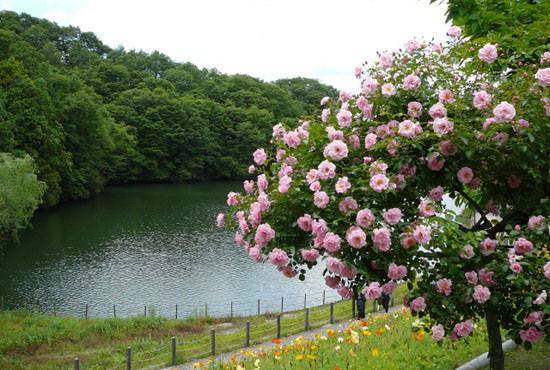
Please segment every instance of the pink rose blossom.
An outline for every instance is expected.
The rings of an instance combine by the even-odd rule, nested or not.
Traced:
[[[382,85],[382,95],[385,97],[390,97],[396,94],[396,89],[394,85],[390,83],[385,83],[387,84]]]
[[[350,269],[346,263],[344,263],[343,267],[340,273],[341,277],[343,277],[349,280],[351,280],[355,278],[357,271],[357,270],[354,266],[353,269]]]
[[[341,212],[346,214],[357,209],[358,206],[356,201],[351,197],[347,197],[339,203],[339,209]]]
[[[404,249],[408,249],[416,244],[416,240],[411,236],[406,236],[405,238],[401,239],[401,244]]]
[[[244,188],[247,193],[250,194],[253,192],[254,185],[254,181],[250,181],[246,180],[244,182]]]
[[[297,272],[291,268],[293,267],[291,266],[279,266],[278,269],[284,276],[288,278],[292,278],[297,275]]]
[[[531,342],[535,342],[541,338],[544,334],[544,332],[539,331],[536,327],[532,326],[527,330],[520,330],[519,332],[520,336],[523,341]]]
[[[261,253],[260,248],[256,246],[249,249],[249,255],[255,262],[260,263],[263,261],[263,257]]]
[[[437,288],[438,292],[443,293],[447,296],[449,296],[451,292],[451,290],[452,282],[448,279],[441,279],[437,281]]]
[[[408,104],[408,112],[407,112],[410,117],[417,118],[421,116],[422,112],[422,104],[418,102],[414,101],[409,103]]]
[[[538,311],[534,312],[531,312],[528,317],[522,320],[525,322],[531,324],[533,324],[537,322],[542,320],[544,317],[544,312],[542,311]]]
[[[389,250],[391,246],[390,230],[384,227],[382,228],[374,229],[372,239],[375,247],[379,250],[383,252],[385,252]]]
[[[417,125],[413,122],[410,120],[405,120],[399,124],[399,128],[398,133],[403,136],[405,137],[412,138],[416,136],[416,131]]]
[[[315,181],[310,184],[309,189],[314,192],[317,192],[321,190],[321,185],[319,181]]]
[[[422,297],[417,297],[419,298],[415,298],[410,304],[411,309],[417,312],[423,311],[426,307],[425,299]]]
[[[338,259],[334,257],[328,257],[326,261],[326,266],[328,271],[339,275],[344,267],[344,263]]]
[[[268,187],[268,183],[266,179],[266,175],[264,174],[262,174],[258,176],[257,180],[257,184],[259,189],[265,191]]]
[[[248,171],[250,174],[254,173],[255,171],[255,167],[254,165],[250,165]]]
[[[273,239],[275,235],[275,231],[273,230],[269,224],[262,224],[257,228],[256,232],[255,237],[256,244],[260,247],[265,247],[266,244]]]
[[[324,236],[328,232],[328,228],[325,221],[321,219],[317,220],[312,221],[312,230],[314,235],[317,236]]]
[[[438,341],[442,340],[445,334],[445,331],[442,325],[441,324],[437,324],[439,325],[432,326],[431,331],[432,329],[432,339],[436,341]]]
[[[479,59],[486,62],[490,63],[494,62],[497,58],[497,47],[494,45],[487,43],[483,48],[479,50],[478,55]]]
[[[362,293],[366,299],[367,300],[371,301],[376,299],[380,297],[382,293],[382,291],[378,282],[373,282],[369,285],[364,287],[362,291]]]
[[[475,94],[473,102],[476,109],[484,109],[488,107],[492,99],[491,95],[484,91],[480,91]]]
[[[534,216],[528,219],[528,228],[533,231],[537,230],[537,228],[542,227],[547,225],[545,224],[547,223],[543,222],[544,217],[541,215],[537,215],[539,216]]]
[[[337,292],[343,299],[347,299],[351,298],[353,294],[351,290],[348,288],[344,286],[340,286],[339,288],[338,286]]]
[[[334,289],[338,287],[340,282],[341,281],[339,277],[327,276],[325,278],[325,282],[327,286]]]
[[[455,101],[453,93],[449,90],[447,89],[440,92],[438,97],[440,103],[445,104],[453,103]]]
[[[539,295],[535,301],[534,302],[535,304],[540,305],[544,304],[545,303],[547,298],[547,294],[546,290],[543,290]]]
[[[291,131],[287,133],[284,138],[285,143],[291,148],[295,148],[298,147],[301,142],[301,141],[298,135],[295,131]]]
[[[325,180],[332,178],[335,176],[335,171],[336,167],[333,163],[328,161],[329,160],[323,160],[325,161],[321,162],[318,168],[318,174],[320,179]]]
[[[348,154],[348,150],[347,146],[343,141],[339,140],[334,140],[325,147],[325,149],[324,153],[325,157],[329,157],[335,160],[339,160],[345,158]]]
[[[277,149],[276,158],[277,162],[281,162],[283,158],[286,153],[287,152],[283,149],[279,149],[278,151]]]
[[[432,205],[430,200],[425,200],[420,203],[418,207],[420,212],[421,217],[430,217],[434,215],[435,215],[435,207]]]
[[[353,227],[347,232],[346,237],[346,239],[350,246],[354,248],[359,249],[363,247],[366,243],[366,235],[361,228],[357,227]]]
[[[290,176],[284,175],[279,180],[279,182],[278,189],[280,193],[285,193],[290,189],[290,185],[292,180]]]
[[[457,145],[453,145],[451,140],[444,140],[439,143],[439,148],[443,155],[447,156],[451,155],[455,155],[457,153],[458,149]]]
[[[394,292],[397,287],[397,285],[395,282],[391,281],[390,281],[386,283],[381,287],[383,293],[388,294],[388,295]]]
[[[517,262],[513,262],[512,264],[511,262],[510,268],[514,273],[519,274],[522,270],[522,266]]]
[[[326,105],[330,98],[331,97],[326,96],[322,98],[320,102],[320,105]]]
[[[462,247],[462,251],[460,253],[460,257],[466,259],[471,259],[474,255],[474,248],[470,245],[466,245]]]
[[[306,232],[308,232],[312,231],[312,224],[313,220],[311,216],[308,214],[304,214],[303,216],[299,218],[297,222],[300,229],[301,229]]]
[[[329,117],[331,113],[330,107],[322,110],[321,118],[323,123],[324,123],[328,122]]]
[[[318,180],[319,178],[319,171],[316,169],[312,169],[307,173],[306,177],[306,181],[310,184]]]
[[[495,273],[492,271],[487,272],[487,267],[482,269],[478,271],[479,280],[481,284],[488,285],[493,285],[497,283],[495,277]]]
[[[271,262],[272,263],[277,266],[281,267],[287,265],[289,261],[289,258],[285,251],[281,250],[277,248],[274,248],[269,254],[269,258]]]
[[[518,240],[514,241],[513,245],[516,252],[520,254],[524,254],[529,252],[533,250],[533,244],[528,240],[524,238],[519,238]]]
[[[473,298],[479,303],[482,304],[489,300],[491,296],[490,290],[488,288],[481,285],[476,285],[474,288]]]
[[[337,115],[338,124],[342,127],[349,127],[351,123],[352,119],[351,112],[347,110],[341,110]]]
[[[261,211],[263,212],[267,211],[270,207],[271,203],[265,193],[260,193],[260,195],[258,197],[258,201],[260,208]]]
[[[351,183],[349,182],[347,177],[340,177],[336,183],[335,187],[335,191],[338,193],[343,194],[347,192],[351,187]]]
[[[438,53],[442,51],[443,47],[441,44],[434,44],[433,47],[434,51],[438,52]]]
[[[545,87],[549,85],[550,85],[550,68],[547,68],[538,70],[534,77],[537,78],[540,85],[540,86]]]
[[[418,49],[420,46],[419,42],[415,39],[411,39],[405,43],[405,48],[407,52],[408,53],[410,54],[411,53]]]
[[[479,178],[475,178],[471,180],[470,187],[471,189],[475,189],[480,185],[481,181],[481,179]]]
[[[431,239],[431,234],[429,230],[429,229],[422,225],[418,225],[413,232],[413,236],[416,241],[421,244],[426,244],[427,242],[428,244]]]
[[[473,326],[471,320],[467,320],[463,322],[456,324],[453,330],[454,331],[455,331],[458,337],[462,338],[470,334],[473,330]]]
[[[450,38],[455,38],[459,37],[462,33],[462,29],[460,27],[456,26],[451,26],[447,32],[447,36],[452,37]]]
[[[390,68],[394,61],[394,58],[389,54],[385,52],[380,55],[380,63],[383,69],[385,69]]]
[[[243,235],[247,235],[249,232],[250,231],[246,220],[244,219],[240,219],[239,222],[239,226],[241,231]],[[253,220],[254,223],[257,224],[260,222],[257,220]]]
[[[326,234],[323,242],[323,246],[326,251],[330,254],[336,253],[340,248],[340,237],[336,234],[330,232]]]
[[[316,249],[305,249],[301,251],[302,258],[307,261],[312,262],[316,261],[319,256],[319,251]]]
[[[326,208],[329,202],[329,198],[326,192],[322,191],[316,191],[314,195],[314,203],[317,207],[322,209]]]
[[[360,141],[359,136],[354,134],[355,135],[350,135],[349,140],[349,142],[352,148],[355,149],[359,149],[360,147]]]
[[[389,180],[385,175],[381,174],[377,174],[373,176],[372,176],[370,181],[370,185],[373,190],[377,192],[382,192],[388,189],[389,184]]]
[[[367,78],[362,84],[362,92],[367,96],[369,96],[375,93],[379,86],[379,82],[371,78]]]
[[[227,196],[227,204],[230,206],[235,206],[241,203],[242,199],[241,194],[234,192],[229,192]]]
[[[515,109],[513,105],[505,101],[503,101],[498,105],[494,108],[493,113],[495,117],[496,122],[501,123],[511,122],[514,118],[516,114],[516,113]]]
[[[433,119],[446,117],[447,115],[447,111],[443,104],[438,102],[430,108],[428,113]]]
[[[457,174],[458,179],[461,183],[466,184],[470,183],[472,181],[473,177],[473,172],[471,168],[468,167],[464,167],[458,171]]]
[[[372,213],[369,209],[362,209],[357,213],[356,220],[357,224],[362,227],[370,227],[374,221],[375,219],[374,215]]]
[[[339,99],[342,103],[346,103],[347,102],[351,99],[351,96],[348,92],[344,91],[340,91],[339,95]]]
[[[368,149],[376,144],[377,140],[377,138],[376,134],[370,133],[365,137],[365,148]]]
[[[267,154],[266,154],[264,149],[262,148],[258,149],[253,153],[253,155],[254,161],[259,165],[263,165],[265,162],[267,158]]]
[[[224,215],[223,213],[219,213],[217,216],[217,227],[220,228],[223,226],[224,219]]]
[[[441,118],[436,118],[433,123],[433,128],[434,132],[443,136],[453,132],[454,128],[454,124],[445,117]]]
[[[421,81],[419,77],[413,74],[406,76],[404,80],[404,86],[406,90],[410,90],[414,91],[418,89],[418,88],[421,84]]]
[[[428,168],[433,171],[440,171],[443,167],[445,162],[445,158],[441,157],[440,156],[438,152],[435,152],[429,160],[428,158],[427,164]]]
[[[477,274],[475,271],[471,271],[466,273],[465,272],[465,276],[469,284],[474,285],[478,282],[478,279]]]
[[[397,280],[401,279],[405,277],[407,273],[407,268],[403,265],[398,266],[394,263],[391,263],[389,267],[388,274],[389,279]]]
[[[286,133],[286,130],[281,123],[279,123],[273,127],[273,137],[277,140],[283,140],[284,137]]]
[[[398,208],[392,208],[383,213],[383,217],[386,222],[390,225],[394,225],[398,223],[401,220],[402,214],[401,210]]]
[[[444,192],[444,191],[443,187],[439,186],[437,187],[432,189],[428,195],[429,198],[436,202],[440,202],[442,199]]]

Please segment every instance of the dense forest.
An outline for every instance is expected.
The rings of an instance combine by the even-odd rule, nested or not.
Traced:
[[[283,79],[268,83],[246,75],[226,75],[214,69],[200,69],[188,62],[179,64],[160,52],[149,53],[105,46],[92,32],[82,32],[78,27],[62,27],[47,20],[3,10],[0,14],[0,153],[9,153],[10,158],[32,158],[39,179],[46,185],[41,205],[48,207],[63,201],[84,198],[97,193],[107,184],[138,182],[171,182],[239,178],[246,176],[252,150],[268,143],[273,125],[278,122],[295,122],[296,118],[317,113],[322,96],[337,96],[336,90],[313,79],[301,78]]]

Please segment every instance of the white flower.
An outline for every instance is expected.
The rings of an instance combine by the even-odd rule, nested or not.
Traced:
[[[345,340],[341,337],[339,337],[338,340],[339,343],[341,343]]]
[[[340,349],[340,346],[336,346],[335,349],[337,351],[341,350]]]

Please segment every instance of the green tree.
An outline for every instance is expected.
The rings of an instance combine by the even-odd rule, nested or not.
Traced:
[[[16,239],[19,231],[26,227],[29,223],[34,212],[38,207],[46,188],[45,183],[38,180],[36,175],[36,171],[31,157],[27,155],[18,159],[6,153],[0,153],[0,248],[10,239]]]

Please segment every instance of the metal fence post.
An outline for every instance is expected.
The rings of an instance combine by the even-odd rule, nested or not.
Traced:
[[[211,332],[211,352],[212,356],[215,356],[216,351],[215,350],[215,329],[212,329]]]
[[[176,303],[175,312],[175,318],[177,321],[178,317],[178,306]]]
[[[330,304],[330,324],[334,324],[334,304],[332,301]]]
[[[113,307],[113,317],[116,318],[116,308],[114,304]]]
[[[175,366],[177,361],[176,360],[176,338],[175,336],[171,338],[171,342],[172,356],[172,366]]]
[[[323,305],[325,305],[325,290],[323,290]]]
[[[79,370],[79,358],[75,358],[74,361],[74,370]]]
[[[281,315],[279,315],[281,314],[277,315],[277,339],[280,339],[281,337]]]
[[[284,311],[284,297],[281,297],[281,313],[285,312]]]
[[[230,317],[232,321],[233,319],[233,303],[231,300],[231,306]]]
[[[258,299],[258,317],[260,314],[260,310],[261,312],[260,307],[261,307],[260,304],[260,299]]]
[[[307,293],[304,293],[304,309],[306,309],[307,305]]]
[[[147,308],[145,304],[144,307],[144,316],[147,316]]]
[[[249,347],[250,345],[250,321],[247,321],[246,324],[246,342],[245,347]]]
[[[127,367],[126,365],[127,370],[131,370],[131,347],[127,347],[126,358],[127,356]]]
[[[308,331],[309,329],[309,310],[307,307],[305,310],[305,331]]]
[[[85,318],[87,321],[88,317],[88,304],[86,304],[85,309]]]

